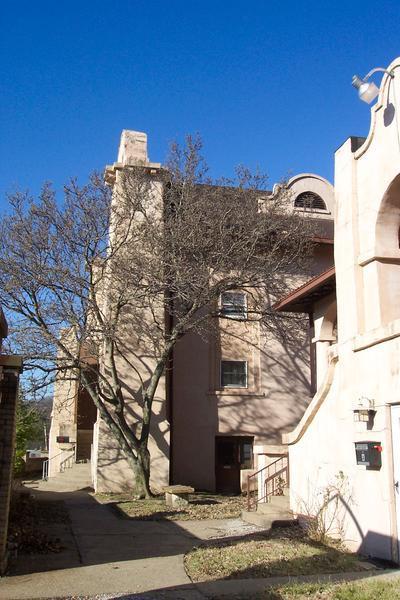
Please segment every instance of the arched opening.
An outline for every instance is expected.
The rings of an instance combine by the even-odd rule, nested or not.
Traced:
[[[375,234],[376,246],[375,256],[386,255],[392,253],[399,255],[400,239],[400,174],[396,176],[388,187],[382,199],[377,218]]]
[[[375,228],[375,244],[374,261],[370,268],[367,264],[364,279],[365,292],[368,296],[372,290],[376,285],[379,305],[379,313],[372,307],[369,312],[376,315],[371,325],[385,325],[396,319],[400,319],[400,246],[399,242],[400,216],[400,173],[392,181],[384,194],[380,205]],[[372,266],[373,272],[369,271]]]
[[[305,210],[327,210],[326,204],[320,196],[314,192],[306,191],[301,193],[295,198],[294,205],[295,208],[301,208]]]

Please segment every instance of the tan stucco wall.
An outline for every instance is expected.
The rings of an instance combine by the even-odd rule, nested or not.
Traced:
[[[163,343],[162,335],[159,331],[159,323],[163,323],[164,317],[163,297],[154,297],[148,311],[139,304],[137,309],[123,315],[118,333],[118,342],[123,351],[115,356],[119,380],[122,382],[123,393],[126,405],[125,413],[129,424],[135,429],[141,421],[140,394],[141,385],[147,382],[155,367],[155,357]],[[147,137],[145,133],[123,130],[118,155],[118,162],[106,169],[106,176],[112,180],[114,208],[118,211],[121,188],[121,175],[125,168],[141,165],[150,168],[152,175],[149,195],[154,218],[159,220],[162,227],[163,201],[163,185],[158,164],[150,163],[147,154]],[[105,423],[99,420],[95,426],[93,468],[93,478],[96,491],[122,491],[132,487],[132,472],[127,460],[117,441]],[[166,417],[166,396],[165,375],[159,381],[154,401],[149,443],[149,449],[151,457],[151,485],[156,491],[169,483],[169,424]],[[106,288],[104,292],[104,311],[112,309],[110,297]],[[100,359],[100,369],[104,371],[107,367],[107,357],[103,354]],[[110,236],[122,236],[126,233],[118,227],[114,232],[111,226]],[[117,254],[113,260],[118,260]]]
[[[242,321],[221,319],[217,333],[208,337],[192,334],[184,336],[174,348],[172,440],[172,478],[174,482],[191,485],[198,489],[215,490],[215,437],[219,435],[254,436],[255,465],[257,469],[258,455],[267,454],[274,457],[287,451],[281,440],[282,433],[291,430],[300,419],[310,400],[310,380],[308,318],[304,317],[300,330],[280,332],[276,324],[266,328],[258,323],[246,323]],[[231,360],[248,361],[248,388],[231,390],[220,388],[220,360]],[[319,273],[333,264],[333,247],[328,245],[317,247],[310,268],[312,274]]]
[[[302,426],[284,439],[290,442],[291,504],[296,512],[303,513],[341,471],[344,475],[349,490],[342,493],[340,515],[335,527],[344,526],[343,537],[350,547],[372,555],[397,560],[397,537],[391,442],[390,405],[400,402],[400,325],[397,320],[400,316],[400,255],[398,233],[400,222],[400,187],[397,182],[400,170],[399,121],[400,103],[400,59],[390,65],[395,75],[394,79],[384,76],[379,99],[371,111],[371,130],[364,144],[357,150],[349,139],[337,152],[335,158],[335,185],[336,207],[335,232],[335,259],[337,290],[338,341],[336,348],[338,362],[331,364],[327,378],[320,384],[319,395],[325,389],[325,396],[313,415],[312,407],[305,413]],[[356,465],[354,444],[358,441],[379,441],[382,445],[382,469],[368,471],[365,466]],[[369,398],[375,404],[376,416],[370,424],[354,422],[354,411],[361,398]]]
[[[116,440],[105,423],[99,420],[96,426],[97,430],[94,440],[94,448],[96,465],[95,482],[96,491],[122,491],[132,487],[132,472],[126,459]],[[154,489],[160,489],[169,483],[169,424],[166,418],[166,402],[165,377],[161,377],[154,400],[149,449],[151,456],[151,484]],[[133,395],[140,387],[140,382],[132,367],[124,366],[119,360],[119,375],[124,384],[124,393],[127,406],[128,420],[134,426],[141,414],[140,408]],[[142,374],[153,368],[153,361],[148,356],[144,349],[140,355],[140,342],[131,345],[136,351],[127,356],[131,365],[136,365]],[[133,335],[130,342],[134,342]]]
[[[236,323],[235,329],[243,332],[233,339],[222,335],[220,339],[211,339],[207,342],[199,336],[193,334],[186,336],[177,345],[174,352],[173,397],[173,480],[194,486],[199,489],[215,489],[215,435],[232,435],[253,436],[258,452],[280,453],[284,451],[281,441],[281,433],[290,429],[297,423],[306,408],[309,398],[309,349],[307,335],[288,350],[282,340],[260,331],[259,323],[252,325],[254,345],[246,341],[244,323]],[[219,367],[221,359],[248,360],[248,389],[221,389],[219,383]]]
[[[60,472],[60,464],[73,449],[75,445],[77,428],[76,423],[76,410],[77,382],[71,379],[71,372],[64,373],[58,372],[56,379],[54,389],[52,413],[51,414],[51,424],[49,434],[49,456],[48,475],[51,477]],[[64,342],[72,348],[75,344],[73,337],[70,332],[63,332]],[[57,436],[69,436],[70,442],[66,444],[61,444],[56,441]],[[62,352],[59,352],[59,362],[63,360]]]

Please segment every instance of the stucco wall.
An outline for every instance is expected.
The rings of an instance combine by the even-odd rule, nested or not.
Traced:
[[[282,433],[290,430],[298,423],[310,400],[310,380],[308,318],[304,318],[291,330],[281,330],[282,323],[271,323],[267,330],[258,323],[247,324],[240,321],[221,321],[218,335],[210,335],[208,339],[192,334],[184,336],[174,349],[172,439],[172,477],[174,482],[189,484],[198,489],[215,489],[215,435],[254,436],[255,463],[257,468],[257,453],[274,455],[286,452],[286,448],[281,439]],[[221,360],[248,360],[248,388],[232,390],[220,388],[219,373]]]
[[[338,474],[342,471],[347,488],[340,491],[339,510],[336,529],[343,528],[343,537],[350,547],[372,555],[398,560],[390,407],[400,402],[399,352],[400,348],[399,304],[400,256],[398,232],[400,225],[400,188],[398,184],[400,156],[399,136],[400,59],[388,66],[396,76],[392,79],[385,74],[378,101],[371,111],[371,129],[368,137],[360,148],[350,138],[337,152],[335,158],[335,184],[336,206],[335,233],[335,259],[337,290],[338,338],[336,367],[331,363],[332,382],[329,377],[322,383],[315,399],[325,390],[323,401],[313,415],[312,404],[303,418],[303,425],[286,438],[290,441],[291,505],[296,512],[303,513],[327,486],[332,486]],[[358,441],[376,441],[382,444],[382,468],[376,471],[356,464],[354,443]],[[362,399],[367,399],[374,405],[375,417],[367,423],[355,422],[355,410]]]
[[[341,497],[337,514],[337,522],[333,524],[331,534],[342,534],[350,548],[369,554],[378,555],[388,559],[392,559],[391,538],[393,513],[392,498],[393,477],[391,457],[391,435],[387,401],[393,397],[393,390],[400,389],[400,371],[397,359],[400,349],[399,338],[372,347],[360,353],[354,352],[350,344],[338,348],[339,359],[336,364],[332,385],[326,398],[302,437],[290,447],[291,503],[294,512],[302,514],[316,514],[321,504],[323,494],[329,486],[336,486]],[[382,467],[378,472],[356,464],[355,443],[368,440],[379,442],[382,446]],[[367,395],[375,400],[376,415],[372,423],[354,422],[354,412],[358,399]],[[337,477],[343,472],[345,483],[343,487],[338,486]],[[371,385],[371,372],[380,374]],[[344,527],[344,534],[339,530]],[[335,505],[333,500],[330,509]]]
[[[146,298],[146,302],[152,305],[143,309],[143,300],[138,298],[136,307],[133,293],[130,302],[131,306],[120,316],[118,323],[118,346],[121,350],[114,357],[125,403],[124,414],[129,425],[139,434],[142,414],[141,405],[141,387],[147,384],[155,368],[157,356],[163,344],[163,338],[160,326],[164,320],[164,299],[161,294]],[[158,164],[150,163],[147,154],[147,137],[144,133],[125,130],[122,134],[117,163],[106,169],[106,176],[113,184],[113,204],[116,215],[121,206],[122,215],[126,215],[123,178],[125,169],[146,166],[149,174],[149,192],[146,198],[151,216],[163,227],[163,183]],[[96,423],[93,450],[95,466],[93,477],[96,491],[122,491],[132,487],[132,472],[125,455],[118,442],[105,423],[100,420]],[[153,404],[153,410],[148,448],[151,456],[151,485],[156,491],[169,483],[169,425],[166,413],[166,393],[165,376],[162,376],[158,384]],[[111,225],[111,234],[112,242],[117,242],[125,236],[124,228],[119,224],[118,228]],[[110,290],[105,287],[104,294],[104,311],[112,311]],[[107,354],[105,354],[100,357],[100,370],[105,374],[109,366]],[[116,263],[125,257],[117,252],[113,258]],[[131,243],[138,243],[134,238]],[[140,218],[139,212],[135,217]]]
[[[71,374],[64,375],[60,372],[57,376],[54,389],[53,404],[51,418],[51,425],[49,433],[49,477],[55,476],[60,470],[60,462],[67,457],[64,451],[71,452],[76,442],[76,381],[71,381]],[[63,444],[58,443],[56,439],[59,436],[68,436],[71,443]]]

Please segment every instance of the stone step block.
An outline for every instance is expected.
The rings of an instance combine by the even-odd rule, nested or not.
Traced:
[[[274,523],[279,522],[280,525],[286,522],[290,524],[294,522],[293,515],[289,513],[284,513],[280,512],[276,513],[265,514],[257,512],[247,511],[242,511],[242,519],[247,522],[256,525],[265,529],[270,529]]]

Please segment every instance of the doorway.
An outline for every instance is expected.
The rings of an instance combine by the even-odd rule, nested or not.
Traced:
[[[400,560],[400,405],[391,406],[392,436],[393,459],[394,475],[394,485],[396,509],[397,527],[397,532],[398,556]]]
[[[215,463],[216,491],[220,493],[241,494],[240,477],[240,473],[241,469],[250,469],[253,465],[253,438],[241,436],[217,436],[215,439]]]
[[[89,393],[84,387],[81,387],[78,392],[76,413],[77,428],[76,447],[76,461],[89,461],[91,458],[91,448],[93,441],[93,433],[94,425],[97,419],[97,410]]]

